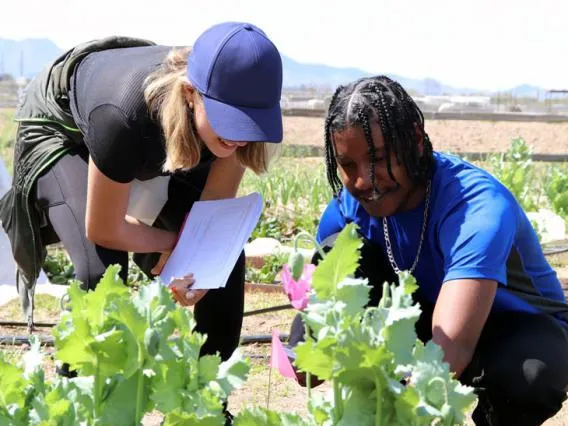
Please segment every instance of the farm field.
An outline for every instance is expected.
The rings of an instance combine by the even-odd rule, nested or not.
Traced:
[[[568,123],[512,122],[505,122],[443,120],[426,120],[425,127],[435,150],[441,151],[462,152],[501,152],[507,150],[509,142],[514,137],[523,137],[528,145],[533,147],[533,152],[541,154],[568,154]],[[284,117],[285,142],[289,144],[315,146],[323,146],[323,119],[310,117]]]
[[[459,152],[505,152],[513,149],[517,159],[512,163],[496,157],[480,165],[495,173],[521,200],[528,212],[542,207],[561,209],[564,205],[561,200],[554,204],[558,194],[551,183],[568,174],[568,163],[530,163],[526,145],[535,153],[568,154],[568,124],[456,121],[429,121],[426,126],[435,150]],[[300,230],[315,232],[319,215],[331,196],[326,180],[323,157],[290,157],[284,152],[274,163],[270,173],[262,179],[247,172],[241,188],[242,193],[261,191],[267,206],[252,236],[274,238],[288,245]],[[266,344],[242,345],[242,353],[249,359],[252,367],[245,386],[230,396],[230,412],[237,413],[248,405],[267,406],[270,345]],[[283,378],[275,371],[271,372],[270,409],[306,415],[307,391],[291,381]],[[323,120],[318,118],[284,117],[285,145],[322,146]],[[255,335],[269,335],[274,328],[286,334],[295,313],[291,309],[245,318],[242,334],[246,336]],[[286,303],[288,299],[281,290],[274,291],[247,290],[245,312]],[[247,282],[275,283],[285,257],[272,256],[266,259],[263,269],[247,268]],[[0,110],[0,156],[10,167],[13,135],[15,128],[11,122],[12,111]],[[73,273],[64,251],[51,248],[48,259],[50,263],[49,277],[65,282]],[[57,321],[60,313],[59,301],[49,296],[37,295],[36,321]],[[568,289],[568,253],[548,257]],[[19,306],[15,302],[0,308],[0,320],[21,320]],[[0,347],[8,359],[17,360],[25,353],[25,347]],[[545,426],[568,425],[568,404],[555,418],[548,421]],[[25,335],[25,328],[0,327],[0,335]],[[54,360],[48,357],[44,361],[48,377],[54,376]],[[159,425],[161,416],[148,415],[143,423],[148,426]],[[145,280],[134,268],[129,277],[133,283],[141,283]],[[512,139],[521,136],[525,143],[512,146]],[[39,335],[49,335],[49,329],[38,329]],[[313,391],[319,392],[330,388],[325,384]]]

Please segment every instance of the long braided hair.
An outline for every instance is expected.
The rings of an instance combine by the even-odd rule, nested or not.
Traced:
[[[385,155],[388,173],[392,180],[396,182],[391,169],[391,152],[395,157],[397,162],[402,164],[412,182],[416,184],[425,184],[432,172],[434,162],[432,145],[424,128],[424,117],[417,105],[400,84],[385,76],[377,76],[363,78],[337,88],[331,99],[325,123],[325,156],[328,182],[336,196],[343,185],[338,175],[332,136],[334,132],[340,132],[350,127],[358,126],[362,128],[368,145],[370,160],[370,179],[375,189],[375,172],[376,158],[375,147],[371,132],[371,125],[374,120],[378,121],[385,141]],[[424,146],[422,157],[420,156],[417,143],[421,132]]]

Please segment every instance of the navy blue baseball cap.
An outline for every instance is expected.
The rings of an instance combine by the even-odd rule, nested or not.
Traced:
[[[187,75],[190,82],[202,96],[209,123],[218,136],[229,141],[265,142],[281,142],[283,137],[282,116],[280,105],[282,86],[282,60],[278,50],[262,30],[252,24],[239,22],[225,22],[211,27],[201,34],[194,44],[188,58],[188,70]]]

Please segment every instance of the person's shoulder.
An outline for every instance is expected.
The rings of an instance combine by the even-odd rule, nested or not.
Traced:
[[[489,192],[506,195],[509,191],[499,180],[488,171],[477,166],[464,159],[452,154],[440,153],[434,153],[435,169],[433,179],[433,185],[439,188],[443,188],[445,194],[455,195],[456,192],[466,194],[472,191],[478,193]]]
[[[100,105],[109,104],[123,111],[129,119],[147,115],[145,107],[144,94],[144,83],[147,77],[162,64],[164,59],[171,48],[167,46],[154,45],[111,49],[89,54],[79,66],[76,72],[76,90],[77,102],[86,103],[87,114]]]
[[[123,58],[146,58],[151,61],[157,57],[162,60],[174,47],[169,46],[155,44],[157,45],[146,45],[140,46],[120,47],[96,51],[89,53],[81,63],[85,63],[98,64],[103,63],[107,64],[109,60],[115,60]]]
[[[489,172],[455,155],[442,153],[435,153],[435,170],[432,183],[437,199],[437,204],[450,209],[457,204],[464,204],[471,205],[476,204],[480,205],[486,203],[487,207],[498,209],[512,209],[518,204],[510,192],[498,179]]]

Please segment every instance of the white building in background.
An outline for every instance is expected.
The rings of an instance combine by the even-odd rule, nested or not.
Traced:
[[[491,102],[491,96],[448,96],[428,96],[414,97],[415,101],[420,108],[426,111],[433,112],[495,112],[495,106]]]
[[[465,96],[443,95],[428,95],[426,96],[414,96],[413,99],[421,109],[425,112],[496,112],[496,107],[491,102],[491,96]],[[321,98],[306,95],[300,96],[297,94],[283,94],[280,104],[282,109],[294,109],[325,110],[328,106],[332,96],[326,95]]]
[[[326,108],[325,107],[324,100],[320,99],[311,99],[307,101],[307,108],[317,110]]]

